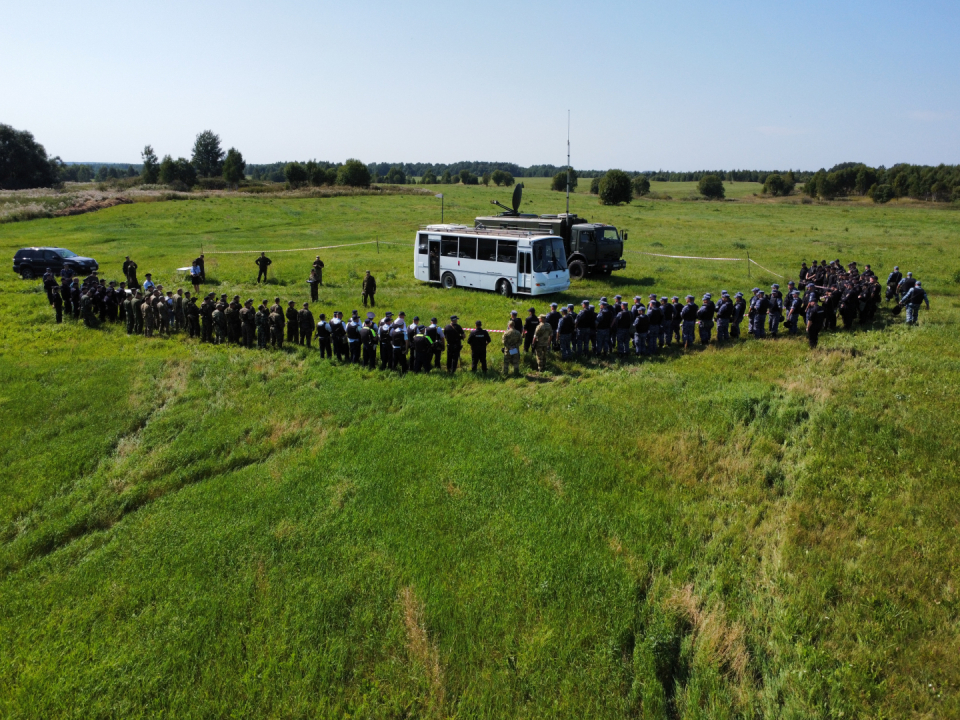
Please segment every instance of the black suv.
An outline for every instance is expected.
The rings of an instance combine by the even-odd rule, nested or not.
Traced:
[[[98,263],[92,258],[79,256],[67,249],[50,247],[33,247],[17,250],[13,260],[13,271],[21,275],[24,280],[42,276],[48,268],[52,269],[57,276],[61,275],[64,268],[69,266],[76,275],[87,275],[99,269]]]

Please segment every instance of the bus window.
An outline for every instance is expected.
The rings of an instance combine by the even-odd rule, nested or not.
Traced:
[[[559,239],[552,240],[541,240],[533,242],[533,263],[535,272],[552,272],[568,268],[567,267],[563,241]]]
[[[477,239],[474,237],[460,237],[459,242],[459,257],[466,259],[476,259]]]
[[[517,241],[503,240],[502,239],[498,241],[498,252],[497,259],[499,262],[516,264],[517,258]]]
[[[418,234],[418,254],[428,254],[428,236],[425,234]]]
[[[541,240],[537,242],[533,243],[533,267],[535,272],[546,272],[546,264],[544,256],[544,244]]]
[[[441,236],[441,255],[447,257],[457,257],[458,251],[458,237]]]
[[[483,238],[478,238],[477,259],[488,261],[496,261],[496,256],[497,242],[495,239]]]

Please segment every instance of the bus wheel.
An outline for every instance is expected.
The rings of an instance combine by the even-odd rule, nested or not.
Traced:
[[[456,287],[456,281],[454,275],[451,273],[446,273],[442,276],[441,283],[443,288],[448,289],[452,289]]]
[[[510,282],[506,280],[501,280],[497,286],[497,290],[502,296],[507,297],[511,297],[512,293],[512,288]]]
[[[586,266],[584,262],[580,260],[573,260],[568,267],[571,279],[581,279],[585,277],[586,273]]]

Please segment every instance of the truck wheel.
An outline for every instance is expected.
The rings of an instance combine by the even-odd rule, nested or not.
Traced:
[[[504,297],[508,297],[508,298],[512,296],[512,287],[509,281],[505,280],[501,280],[497,286],[497,291]]]
[[[31,268],[23,268],[20,273],[22,279],[26,280],[30,280],[34,278],[34,274]]]
[[[442,276],[441,281],[442,287],[446,289],[452,289],[456,287],[456,281],[454,275],[451,273],[446,273]]]
[[[585,263],[580,260],[575,260],[570,262],[568,268],[571,279],[581,279],[585,277],[587,269]]]

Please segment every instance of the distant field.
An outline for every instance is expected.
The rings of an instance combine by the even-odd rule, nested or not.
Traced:
[[[960,258],[957,208],[839,203],[679,201],[691,183],[653,183],[677,201],[642,200],[610,209],[582,191],[571,196],[572,212],[629,229],[628,268],[610,278],[579,282],[559,300],[743,289],[794,276],[801,259],[823,258],[870,263],[883,277],[895,263],[923,278],[933,306],[915,329],[883,310],[874,328],[825,335],[814,352],[799,337],[664,354],[654,361],[558,363],[541,379],[525,359],[525,378],[391,375],[330,363],[299,347],[272,353],[212,347],[185,340],[128,337],[115,326],[93,331],[68,321],[57,327],[38,284],[13,277],[9,259],[21,245],[60,245],[97,258],[107,278],[117,278],[126,253],[167,287],[187,286],[174,270],[205,250],[211,290],[246,297],[306,301],[309,264],[318,253],[327,264],[318,312],[360,309],[360,276],[369,268],[378,279],[377,308],[504,327],[509,310],[547,303],[424,286],[412,279],[412,239],[418,224],[440,221],[440,200],[414,195],[310,199],[232,198],[131,204],[84,215],[0,225],[0,252],[9,262],[0,279],[0,460],[0,715],[7,717],[339,717],[950,718],[960,716],[960,399]],[[445,220],[469,224],[496,199],[509,203],[510,188],[435,186],[445,197]],[[524,211],[562,212],[564,198],[540,179],[525,181]],[[213,252],[262,249],[273,257],[268,285],[256,287],[254,255]],[[748,253],[771,272],[744,263],[679,260],[656,255],[743,257]],[[756,184],[728,184],[728,197],[752,197]],[[376,241],[324,251],[277,251]]]

